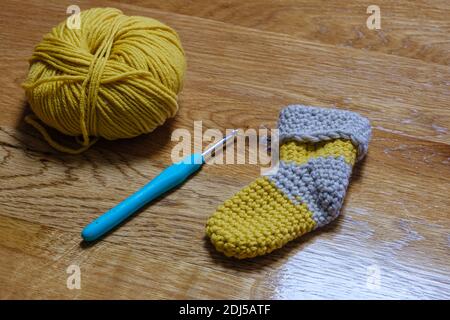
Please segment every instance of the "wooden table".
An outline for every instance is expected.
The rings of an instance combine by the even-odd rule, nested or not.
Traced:
[[[44,33],[66,18],[67,1],[15,1],[5,0],[0,11],[0,111],[0,298],[171,298],[268,298],[285,299],[326,298],[450,298],[450,198],[450,42],[449,1],[375,1],[381,10],[381,30],[369,30],[366,25],[368,1],[272,1],[240,1],[134,0],[125,5],[119,1],[76,1],[82,9],[97,6],[113,6],[121,9],[128,15],[143,15],[161,20],[178,30],[187,54],[188,70],[177,117],[150,134],[126,141],[101,142],[82,155],[72,156],[59,153],[49,147],[35,130],[22,121],[29,110],[20,85],[26,77],[29,57]],[[329,106],[356,111],[372,119],[373,137],[367,158],[356,166],[341,217],[324,229],[315,231],[264,257],[243,261],[226,258],[214,250],[204,235],[204,223],[216,206],[258,176],[260,168],[249,165],[224,165],[208,166],[180,188],[148,207],[103,240],[93,245],[81,244],[80,230],[92,219],[144,184],[170,162],[171,132],[178,127],[193,130],[193,120],[202,120],[204,128],[257,128],[262,124],[274,127],[280,107],[294,103]],[[69,290],[66,285],[69,265],[79,265],[81,272],[81,289]]]

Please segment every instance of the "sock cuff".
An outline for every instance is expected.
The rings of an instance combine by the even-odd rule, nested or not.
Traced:
[[[368,119],[354,112],[344,110],[300,105],[289,105],[281,110],[279,117],[278,124],[280,144],[287,140],[295,140],[303,142],[317,142],[338,139],[343,139],[350,140],[357,149],[358,153],[357,160],[361,160],[366,155],[371,134],[371,127]]]

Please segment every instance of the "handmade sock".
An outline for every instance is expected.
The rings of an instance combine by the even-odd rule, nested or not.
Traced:
[[[209,219],[206,226],[206,233],[217,250],[228,256],[239,258],[248,258],[266,254],[284,245],[288,242],[310,231],[327,224],[338,216],[342,205],[354,163],[364,157],[367,151],[371,133],[370,122],[355,112],[298,105],[291,105],[281,111],[278,124],[280,143],[280,160],[278,172],[271,176],[260,177],[222,204]]]

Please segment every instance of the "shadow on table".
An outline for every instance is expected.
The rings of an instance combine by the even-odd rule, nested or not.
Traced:
[[[55,159],[62,159],[67,162],[72,158],[83,158],[84,155],[92,156],[96,151],[101,154],[109,151],[122,156],[131,161],[135,158],[147,158],[150,162],[160,156],[159,152],[170,142],[171,134],[174,129],[174,118],[169,119],[161,126],[150,133],[127,139],[120,139],[112,141],[101,139],[88,150],[78,155],[71,155],[60,152],[50,147],[38,131],[24,121],[25,116],[32,113],[28,103],[23,100],[22,109],[22,113],[15,125],[15,138],[24,150],[40,152]],[[63,145],[75,148],[80,146],[76,142],[74,137],[67,136],[52,128],[45,126],[52,138]],[[97,160],[101,162],[102,158],[97,156]],[[106,166],[109,163],[109,161],[105,161]]]

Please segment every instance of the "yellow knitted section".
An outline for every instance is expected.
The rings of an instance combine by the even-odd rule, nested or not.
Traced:
[[[231,198],[224,202],[207,222],[206,231],[216,249],[228,256],[232,256],[240,259],[253,257],[269,253],[301,235],[314,229],[315,223],[312,218],[312,214],[305,204],[295,205],[265,177],[261,177],[240,191]]]
[[[266,177],[261,177],[224,202],[208,220],[206,228],[206,232],[216,249],[228,256],[232,256],[240,259],[253,257],[266,254],[282,246],[288,242],[314,229],[316,223],[312,218],[313,214],[304,203],[296,205]],[[351,165],[355,163],[357,151],[350,141],[338,139],[316,143],[305,143],[294,141],[285,142],[280,148],[280,159],[286,162],[292,161],[300,165],[306,163],[310,158],[325,157],[344,157],[345,161]]]
[[[167,118],[174,116],[178,109],[177,96],[183,85],[183,79],[186,67],[184,52],[177,34],[173,29],[154,19],[137,16],[125,16],[120,10],[112,8],[95,8],[80,12],[80,29],[70,29],[64,21],[54,28],[36,47],[30,60],[30,70],[23,87],[34,115],[27,116],[25,120],[36,128],[53,147],[61,151],[75,154],[84,151],[100,137],[110,140],[121,138],[129,138],[152,131],[158,126],[163,124]],[[76,137],[81,146],[74,148],[63,146],[51,138],[44,125],[54,128],[67,135]]]
[[[354,165],[357,155],[357,151],[351,142],[351,141],[339,139],[330,141],[326,141],[315,143],[307,143],[295,141],[294,140],[286,142],[280,147],[280,159],[287,162],[292,161],[296,162],[298,164],[305,164],[310,158],[325,157],[336,157],[343,156],[346,162],[351,165]]]

